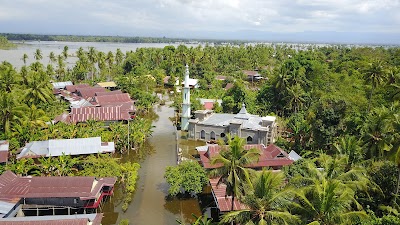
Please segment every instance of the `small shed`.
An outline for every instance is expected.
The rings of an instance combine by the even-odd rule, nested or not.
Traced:
[[[9,142],[6,140],[0,140],[0,163],[6,163],[8,161],[9,151]]]

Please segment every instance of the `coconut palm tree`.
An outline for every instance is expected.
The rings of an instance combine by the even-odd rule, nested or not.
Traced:
[[[28,56],[25,52],[22,57],[23,58],[21,58],[24,63],[25,66],[28,58]]]
[[[65,74],[65,66],[64,57],[62,55],[58,55],[57,58],[57,76],[58,80],[62,75],[64,78]]]
[[[18,83],[18,74],[10,63],[9,63],[5,61],[0,64],[0,91],[4,91],[10,93],[15,85]]]
[[[9,93],[3,92],[0,91],[0,118],[2,129],[5,133],[7,133],[11,130],[11,126],[13,123],[23,119],[26,115],[25,113],[27,109],[26,105],[22,104],[20,104],[16,95],[14,92]]]
[[[120,65],[122,63],[124,56],[124,55],[120,49],[118,48],[117,48],[115,56],[115,61],[117,65]]]
[[[57,61],[55,60],[57,60],[54,52],[50,52],[48,58],[49,56],[49,63],[53,63]]]
[[[66,60],[68,57],[68,53],[69,47],[68,46],[64,46],[62,53],[63,56]]]
[[[294,211],[300,215],[304,223],[321,224],[333,225],[334,224],[353,224],[359,221],[367,218],[367,214],[363,211],[361,206],[357,201],[355,197],[357,191],[366,191],[369,185],[373,185],[368,179],[365,173],[365,169],[360,167],[354,167],[348,171],[344,170],[347,162],[343,157],[333,157],[322,153],[320,156],[307,162],[305,170],[295,176],[290,180],[290,184],[296,188],[296,198],[292,203]]]
[[[363,128],[362,129],[362,140],[365,147],[366,153],[367,158],[379,157],[383,157],[385,152],[390,149],[391,136],[390,132],[391,128],[391,122],[390,124],[391,115],[390,111],[385,107],[380,108],[376,109],[368,116]]]
[[[234,210],[234,201],[235,197],[240,196],[243,192],[243,185],[247,184],[251,185],[250,178],[249,169],[244,166],[246,166],[257,161],[261,153],[256,149],[245,150],[244,147],[246,140],[236,136],[232,139],[230,135],[227,135],[228,141],[228,145],[221,150],[218,155],[217,155],[211,160],[211,164],[221,164],[221,167],[213,169],[210,174],[213,177],[219,177],[218,185],[222,183],[226,184],[227,188],[226,189],[226,194],[232,196],[232,201],[231,210]]]
[[[20,72],[22,79],[23,83],[22,84],[26,86],[27,84],[28,86],[28,67],[24,65],[23,67],[22,65]]]
[[[351,136],[347,135],[348,136],[341,137],[334,145],[335,150],[342,156],[347,157],[347,160],[346,171],[349,171],[353,166],[354,165],[359,162],[363,159],[363,155],[362,150],[360,146],[359,140],[357,140],[355,136]]]
[[[89,61],[91,65],[91,69],[92,81],[94,78],[95,68],[95,64],[97,61],[97,52],[95,48],[93,47],[89,47],[88,58]]]
[[[36,49],[36,50],[34,54],[34,59],[38,61],[40,61],[43,57],[42,51],[40,49]]]
[[[375,61],[371,63],[370,63],[364,74],[364,80],[372,86],[371,93],[370,91],[368,110],[369,111],[370,109],[373,92],[376,88],[386,80],[386,72],[384,68],[383,63],[382,61]]]
[[[291,110],[293,110],[294,113],[297,113],[302,108],[305,101],[305,93],[303,89],[301,88],[300,84],[297,84],[287,88],[287,92],[288,94],[286,98],[287,102],[287,108]]]
[[[277,173],[266,170],[261,171],[263,172],[257,173],[256,177],[252,179],[252,185],[247,187],[245,193],[247,194],[241,198],[241,201],[250,208],[231,212],[223,216],[221,222],[226,223],[235,221],[238,224],[295,224],[299,222],[298,216],[294,215],[287,211],[287,209],[290,204],[292,197],[293,190],[286,188],[282,188],[285,181],[285,176],[282,172]]]
[[[29,79],[27,88],[25,89],[25,93],[24,97],[29,105],[33,104],[37,105],[41,103],[47,103],[53,100],[54,98],[52,91],[51,84],[45,79],[43,79],[43,75],[37,72],[31,71],[31,79]]]

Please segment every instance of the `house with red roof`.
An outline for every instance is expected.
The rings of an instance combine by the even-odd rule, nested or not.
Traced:
[[[265,167],[275,169],[279,169],[285,166],[290,165],[294,162],[287,153],[276,145],[272,144],[267,147],[262,144],[248,144],[244,146],[244,150],[258,149],[261,153],[257,162],[245,166],[245,167],[254,169],[259,170]],[[232,196],[227,195],[226,190],[226,184],[219,182],[219,178],[211,178],[209,180],[213,196],[216,206],[221,214],[226,213],[231,211],[232,207]],[[195,147],[200,156],[200,161],[202,165],[205,169],[211,169],[218,168],[222,166],[222,164],[211,164],[212,158],[218,155],[221,151],[225,151],[229,146],[222,146],[215,144],[210,144],[210,145]],[[233,206],[233,210],[243,210],[249,207],[242,203],[238,199],[234,199]]]
[[[246,165],[246,167],[254,169],[261,169],[266,167],[268,168],[279,169],[283,166],[291,165],[294,162],[284,150],[273,144],[266,146],[262,144],[248,144],[244,146],[244,150],[254,149],[258,149],[261,153],[260,157],[259,157],[258,161],[252,164]],[[223,166],[219,164],[211,164],[212,158],[219,154],[219,152],[224,150],[228,148],[228,146],[221,146],[217,144],[211,144],[209,145],[196,147],[199,153],[200,157],[200,161],[204,168],[208,169],[212,169],[217,168]]]
[[[47,210],[49,214],[55,208],[61,208],[68,209],[69,214],[81,213],[84,211],[95,211],[103,200],[104,198],[113,194],[116,178],[112,177],[97,178],[93,177],[82,177],[78,176],[72,177],[34,177],[30,176],[22,177],[17,175],[10,171],[5,171],[0,177],[0,210],[0,218],[14,217],[21,209],[26,214],[36,214],[39,209],[43,213]],[[53,216],[56,211],[53,211]]]

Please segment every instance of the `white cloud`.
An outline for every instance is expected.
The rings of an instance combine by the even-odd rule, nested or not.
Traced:
[[[364,31],[400,33],[400,20],[398,14],[400,10],[400,0],[282,0],[278,1],[274,0],[138,0],[134,1],[124,0],[16,0],[13,1],[0,0],[0,27],[6,32],[7,28],[12,29],[6,25],[12,20],[14,30],[16,24],[20,24],[20,32],[24,32],[24,27],[29,26],[33,28],[42,29],[46,24],[61,25],[70,25],[67,30],[61,30],[57,33],[75,33],[84,32],[88,26],[98,30],[99,34],[104,33],[103,28],[124,34],[128,31],[145,30],[197,32],[228,32],[244,30],[254,30],[276,32],[331,31],[351,32],[356,31]],[[41,33],[50,31],[37,31]]]

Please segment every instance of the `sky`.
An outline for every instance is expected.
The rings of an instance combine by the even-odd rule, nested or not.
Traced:
[[[366,43],[400,44],[400,0],[0,0],[0,32],[5,33],[63,34],[86,35],[143,36],[190,38],[232,39],[275,41]]]

